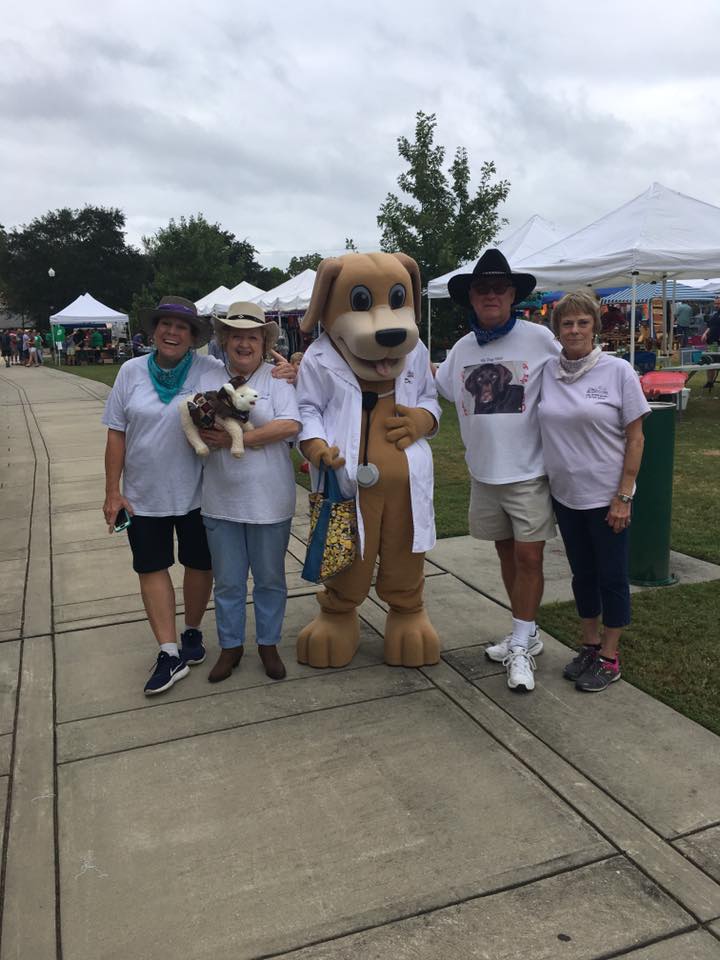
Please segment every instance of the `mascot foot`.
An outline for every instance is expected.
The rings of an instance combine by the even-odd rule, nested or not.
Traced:
[[[384,639],[384,659],[387,664],[395,666],[416,667],[438,663],[440,658],[440,642],[437,634],[429,619],[425,610],[414,613],[402,613],[391,610],[387,616]]]
[[[357,612],[353,610],[348,613],[331,614],[323,611],[299,633],[297,644],[297,661],[303,663],[317,668],[342,667],[350,663],[359,645],[359,622]]]

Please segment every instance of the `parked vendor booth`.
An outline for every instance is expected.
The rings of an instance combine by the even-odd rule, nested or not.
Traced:
[[[60,312],[49,317],[54,341],[59,342],[56,329],[61,328],[65,331],[64,343],[68,343],[68,337],[72,337],[75,350],[75,363],[112,363],[118,361],[118,345],[128,341],[128,316],[101,303],[89,294],[84,293]]]

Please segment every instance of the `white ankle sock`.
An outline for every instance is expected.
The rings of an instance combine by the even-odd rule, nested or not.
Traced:
[[[178,643],[165,643],[160,645],[160,650],[169,654],[171,656],[176,657],[180,656],[179,655]]]
[[[199,628],[197,627],[192,627],[185,623],[183,627],[183,633],[189,630],[199,630]]]
[[[513,617],[512,639],[510,645],[512,647],[521,647],[527,650],[531,634],[535,631],[535,621],[526,621]]]

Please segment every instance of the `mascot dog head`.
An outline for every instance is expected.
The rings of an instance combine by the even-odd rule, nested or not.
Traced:
[[[358,378],[371,381],[394,380],[402,372],[405,356],[411,352],[418,340],[418,323],[420,318],[421,280],[417,263],[407,255],[383,253],[361,254],[351,253],[342,257],[324,259],[319,266],[310,303],[300,328],[307,333],[319,322]]]

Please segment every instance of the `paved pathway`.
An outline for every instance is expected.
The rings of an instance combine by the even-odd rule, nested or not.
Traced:
[[[296,960],[437,960],[631,957],[635,960],[720,959],[720,739],[622,681],[605,696],[583,697],[559,677],[568,651],[547,636],[533,696],[511,695],[500,667],[485,660],[482,645],[503,634],[508,621],[493,562],[467,537],[441,543],[428,562],[427,603],[445,642],[442,664],[423,670],[386,668],[381,659],[382,605],[371,598],[363,607],[362,647],[349,669],[320,672],[293,663],[292,638],[315,610],[314,589],[299,578],[306,521],[302,494],[287,562],[291,594],[284,634],[288,680],[272,684],[251,655],[229,682],[210,687],[203,665],[165,696],[148,702],[141,690],[154,653],[124,537],[107,535],[101,518],[103,429],[99,421],[106,387],[53,370],[0,370],[0,800],[7,805],[1,874],[3,901],[0,958],[87,960],[292,957]],[[567,593],[562,555],[552,553],[550,595]],[[204,626],[212,651],[216,640],[212,610]],[[719,576],[709,564],[694,576]]]

